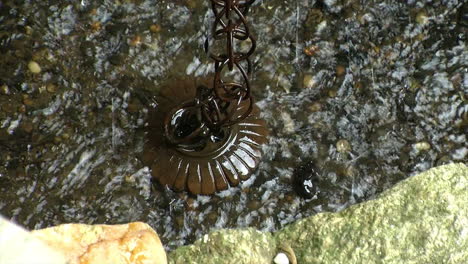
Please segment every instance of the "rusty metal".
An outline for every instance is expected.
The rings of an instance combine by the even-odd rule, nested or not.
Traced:
[[[168,86],[162,88],[162,94],[158,106],[152,110],[149,127],[153,130],[148,134],[149,138],[143,161],[151,167],[153,177],[161,184],[177,191],[188,191],[193,194],[210,194],[238,185],[240,181],[248,179],[258,166],[261,158],[261,146],[265,143],[268,132],[265,122],[259,118],[259,109],[254,104],[251,94],[250,77],[253,68],[249,57],[256,49],[256,42],[247,25],[246,15],[251,5],[255,0],[242,1],[236,0],[210,0],[214,18],[211,30],[211,39],[207,39],[205,45],[206,51],[214,62],[215,73],[210,84],[198,80],[196,89],[186,81],[171,81]],[[226,46],[222,52],[214,53],[219,46]]]

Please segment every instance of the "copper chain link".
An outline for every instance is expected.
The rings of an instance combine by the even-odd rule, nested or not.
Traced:
[[[215,19],[211,31],[213,45],[224,40],[226,45],[226,50],[216,55],[210,48],[210,39],[206,39],[205,46],[206,51],[215,62],[215,72],[212,89],[198,88],[196,98],[192,101],[183,104],[171,112],[165,120],[165,133],[170,142],[176,144],[187,143],[198,137],[207,137],[223,128],[238,123],[251,113],[253,106],[253,101],[251,96],[250,77],[252,70],[252,64],[249,58],[256,48],[256,41],[249,31],[246,19],[246,15],[255,0],[210,0]],[[199,124],[189,135],[175,136],[175,123],[174,118],[182,116],[186,111],[197,117]],[[225,68],[234,73],[239,73],[242,81],[226,80]],[[245,52],[238,50],[242,41],[246,42],[248,48]]]

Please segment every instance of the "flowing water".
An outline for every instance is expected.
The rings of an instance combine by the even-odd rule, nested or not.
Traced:
[[[255,227],[261,230],[273,231],[298,219],[324,211],[337,211],[355,203],[370,199],[407,177],[441,164],[467,161],[468,94],[467,3],[459,0],[421,1],[257,0],[247,18],[258,41],[258,48],[253,57],[254,70],[253,93],[270,130],[270,136],[261,165],[252,178],[239,186],[209,197],[175,193],[151,182],[150,170],[140,161],[146,142],[149,103],[158,101],[158,92],[164,84],[210,77],[214,69],[202,48],[213,18],[207,0],[15,1],[1,0],[0,5],[0,213],[33,230],[69,222],[114,224],[132,221],[145,221],[157,230],[167,248],[172,249],[217,228]],[[298,196],[293,186],[295,177],[313,178],[315,188],[309,200]]]

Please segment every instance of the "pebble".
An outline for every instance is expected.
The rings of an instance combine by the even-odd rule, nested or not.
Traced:
[[[249,208],[251,210],[256,210],[260,208],[261,207],[261,203],[257,200],[252,200],[247,203],[247,208]]]
[[[318,102],[314,102],[310,107],[309,105],[309,110],[312,112],[318,112],[322,110],[322,104]]]
[[[206,217],[207,221],[213,225],[215,224],[218,218],[218,215],[216,211],[212,211],[208,213]]]
[[[55,93],[57,89],[57,86],[54,84],[47,84],[46,86],[46,90],[50,93]]]
[[[26,95],[23,95],[23,101],[22,99],[23,104],[27,106],[31,106],[33,104],[33,100]]]
[[[338,152],[343,153],[349,152],[351,150],[351,146],[349,142],[347,140],[343,139],[337,141],[336,146]]]
[[[304,53],[308,56],[313,56],[319,51],[319,47],[317,46],[311,45],[313,46],[311,46],[304,48]]]
[[[275,257],[273,261],[276,264],[289,264],[289,260],[285,253],[281,253],[283,252],[279,253],[275,256]]]
[[[424,11],[419,12],[416,16],[416,22],[421,25],[424,25],[428,23],[429,21],[429,19],[426,12]]]
[[[139,35],[135,35],[131,41],[130,40],[130,45],[133,46],[137,46],[141,44],[141,36]]]
[[[195,210],[197,206],[198,206],[193,198],[189,197],[190,198],[187,198],[185,207],[187,211],[188,210]]]
[[[309,74],[308,74],[304,76],[303,81],[303,86],[306,88],[314,88],[312,87],[316,86],[316,82],[313,76]]]
[[[338,77],[343,76],[346,72],[346,68],[344,66],[340,65],[339,65],[337,66],[336,67],[336,74]]]
[[[1,86],[0,87],[0,94],[7,95],[11,94],[10,93],[9,87],[5,84]]]
[[[337,95],[337,90],[333,89],[330,89],[328,92],[328,96],[331,98],[335,98]]]
[[[311,199],[317,194],[318,190],[317,186],[319,177],[320,177],[320,173],[317,168],[313,162],[308,162],[298,167],[294,170],[293,183],[293,187],[296,193],[301,197],[307,199]]]
[[[18,107],[18,111],[21,113],[26,113],[27,110],[26,105],[23,104]]]
[[[97,31],[101,30],[102,26],[102,24],[98,21],[91,23],[90,28],[91,26],[91,30],[94,32],[98,32]]]
[[[41,72],[41,68],[38,63],[34,61],[31,61],[28,63],[28,67],[31,72],[35,74],[39,73]]]
[[[136,180],[134,176],[132,175],[126,175],[125,177],[125,181],[128,183],[132,183],[136,182]]]
[[[61,135],[64,140],[66,140],[70,138],[70,134],[66,133],[64,133]]]
[[[284,123],[283,131],[288,134],[291,134],[295,132],[295,126],[294,122],[289,113],[285,112],[282,112],[281,115],[281,117]]]
[[[430,149],[431,149],[431,145],[427,142],[424,141],[420,142],[414,144],[414,148],[419,151],[426,151]]]

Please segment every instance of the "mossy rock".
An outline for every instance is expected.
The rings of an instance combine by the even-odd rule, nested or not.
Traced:
[[[352,206],[338,213],[321,213],[296,222],[275,233],[261,232],[253,229],[219,230],[211,233],[198,240],[192,245],[180,247],[169,254],[169,263],[271,263],[279,245],[288,245],[294,250],[298,263],[468,263],[468,168],[463,164],[451,164],[438,167],[404,180],[382,194],[376,199]]]

